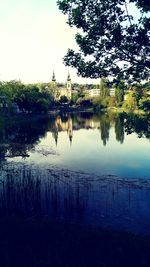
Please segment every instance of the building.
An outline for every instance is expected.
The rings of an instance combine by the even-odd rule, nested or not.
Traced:
[[[58,87],[57,85],[54,71],[53,70],[52,81],[52,88],[55,101],[56,100],[61,100],[59,99],[63,96],[66,96],[68,100],[71,100],[72,92],[72,85],[69,71],[68,74],[66,84],[66,86],[62,87]]]
[[[95,89],[90,89],[89,92],[89,96],[92,97],[100,97],[100,88],[93,88]],[[109,96],[114,97],[115,95],[115,88],[111,87],[110,89],[109,87]]]
[[[109,94],[111,97],[115,97],[115,88],[113,87],[112,86],[109,90]]]
[[[95,89],[90,89],[89,92],[89,96],[92,97],[96,97],[100,96],[100,89],[98,88],[99,89],[93,88]]]

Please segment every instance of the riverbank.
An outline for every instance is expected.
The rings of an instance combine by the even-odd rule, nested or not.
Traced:
[[[89,228],[73,224],[55,223],[48,222],[47,220],[41,220],[38,218],[31,218],[27,220],[23,218],[11,217],[8,216],[0,219],[0,266],[7,267],[18,266],[27,267],[45,267],[49,266],[54,267],[92,267],[90,266],[99,267],[108,267],[112,266],[116,267],[143,266],[150,266],[150,236],[144,237],[121,232]]]
[[[66,105],[62,106],[56,107],[49,109],[49,111],[47,113],[43,114],[26,113],[12,114],[5,116],[4,117],[1,113],[1,118],[5,118],[5,120],[8,120],[12,118],[22,119],[26,119],[27,120],[31,118],[34,119],[45,118],[43,117],[54,116],[59,115],[63,113],[76,113],[80,112],[85,113],[83,112],[98,113],[103,113],[110,112],[114,114],[122,114],[120,113],[132,114],[141,116],[145,116],[149,115],[149,112],[145,112],[144,110],[137,110],[139,109],[134,110],[130,110],[130,111],[124,108],[120,107],[109,107],[101,109],[96,109],[95,111],[95,107],[91,107],[71,106],[65,106]]]
[[[69,112],[67,113],[74,112],[94,112],[94,111],[93,107],[84,107],[76,106],[78,107],[74,106],[59,106],[61,107],[57,107],[49,110],[48,114],[58,114],[64,112]]]
[[[112,107],[105,109],[110,112],[114,113],[118,114],[116,113],[120,114],[121,113],[132,114],[142,116],[140,115],[144,116],[145,114],[145,116],[149,114],[150,113],[147,113],[142,110],[135,109],[135,110],[130,111],[120,107],[121,108],[117,107]]]

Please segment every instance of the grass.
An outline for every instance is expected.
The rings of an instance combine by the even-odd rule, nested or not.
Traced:
[[[131,113],[138,115],[145,115],[149,113],[147,113],[143,110],[137,109],[130,111],[125,108],[121,107],[111,107],[109,108],[108,109],[108,110],[114,113],[123,113],[124,112],[128,114]]]

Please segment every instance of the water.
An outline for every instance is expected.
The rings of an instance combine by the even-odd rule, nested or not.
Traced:
[[[68,221],[112,229],[116,229],[138,233],[150,234],[150,175],[149,153],[150,145],[149,118],[123,115],[103,114],[98,115],[86,113],[78,114],[66,114],[45,118],[31,118],[8,121],[1,120],[0,125],[0,163],[1,173],[0,196],[0,211],[3,215],[7,213],[14,214],[22,214],[29,217],[34,215],[47,216],[50,220]]]

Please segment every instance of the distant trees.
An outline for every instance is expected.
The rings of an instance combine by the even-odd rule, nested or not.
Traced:
[[[21,111],[31,113],[43,113],[47,112],[53,101],[53,98],[50,92],[46,90],[39,86],[39,87],[35,85],[25,85],[23,84],[19,81],[12,81],[8,82],[1,82],[0,85],[0,94],[1,98],[3,96],[9,104],[10,106],[14,103],[16,103]]]
[[[69,105],[83,106],[88,107],[92,107],[96,110],[104,109],[110,107],[120,107],[127,111],[132,111],[140,109],[146,112],[150,111],[150,82],[144,83],[137,83],[133,85],[128,84],[123,80],[116,79],[115,83],[111,82],[107,78],[102,78],[98,86],[100,91],[100,96],[95,97],[91,97],[89,93],[89,89],[88,84],[85,88],[85,85],[80,85],[78,91],[77,89],[72,91],[72,99],[68,102],[67,96],[62,96],[59,101],[54,101],[53,90],[51,90],[48,84],[33,84],[25,85],[18,81],[0,82],[0,111],[4,110],[3,113],[7,114],[11,112],[19,107],[20,111],[28,113],[46,113],[53,105],[55,102],[55,107],[65,103],[69,103]],[[114,92],[115,90],[115,96],[111,95],[110,97],[110,89],[115,89],[111,91]],[[92,88],[91,84],[90,88]]]
[[[108,83],[109,83],[108,79],[104,78],[101,78],[100,83],[100,94],[101,98],[105,98],[105,97],[109,96],[109,90]]]
[[[137,84],[133,86],[129,87],[129,90],[126,95],[126,99],[123,104],[123,107],[129,111],[134,111],[136,108],[136,110],[140,109],[146,112],[150,111],[150,107],[148,103],[149,103],[150,99],[150,94],[149,81],[148,83],[142,84]]]
[[[61,96],[59,101],[61,101],[59,102],[63,104],[68,103],[68,98],[64,95],[65,96]]]
[[[145,99],[141,100],[140,104],[140,108],[144,110],[146,112],[150,112],[150,99]]]
[[[145,96],[145,92],[143,91],[145,91],[142,87],[137,85],[138,86],[134,87],[133,92],[134,90],[133,95],[134,99],[135,98],[137,109],[139,106],[140,99],[141,99]]]
[[[123,104],[125,91],[126,87],[124,82],[121,80],[119,81],[117,81],[115,87],[115,91],[116,101],[119,106],[121,106]]]
[[[14,101],[16,102],[19,107],[20,110],[25,111],[32,113],[38,113],[47,112],[49,108],[52,103],[53,99],[51,94],[47,91],[41,91],[37,86],[33,85],[30,85],[26,86],[20,90],[18,90]]]
[[[14,101],[14,99],[17,93],[17,91],[22,89],[23,87],[24,89],[24,85],[19,81],[14,80],[7,82],[0,82],[0,96],[5,96],[8,102],[10,102]]]

